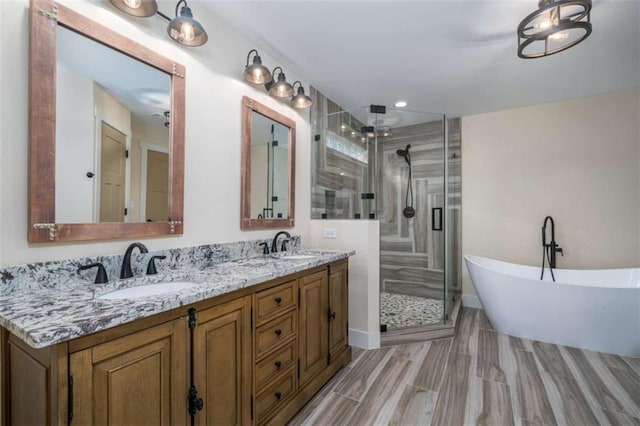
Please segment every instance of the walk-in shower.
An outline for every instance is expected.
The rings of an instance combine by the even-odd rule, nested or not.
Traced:
[[[382,332],[442,324],[446,322],[460,290],[460,136],[458,119],[448,120],[444,115],[378,106],[369,106],[353,111],[346,111],[313,90],[317,105],[317,116],[313,117],[314,143],[312,147],[312,219],[366,219],[379,221],[380,328]]]

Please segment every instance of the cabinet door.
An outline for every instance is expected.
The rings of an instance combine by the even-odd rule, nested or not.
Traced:
[[[199,397],[204,401],[203,410],[196,414],[196,422],[200,425],[234,425],[251,423],[251,330],[250,326],[251,304],[251,295],[211,308],[196,313],[197,324],[194,330],[194,364],[195,382]]]
[[[330,265],[329,286],[329,348],[330,360],[348,345],[348,274],[347,261]]]
[[[327,273],[323,271],[306,276],[299,279],[300,304],[299,309],[299,386],[302,387],[307,381],[311,379],[327,365],[328,351],[328,323],[328,284]]]
[[[70,372],[74,381],[73,391],[74,411],[73,424],[116,425],[160,425],[183,424],[185,420],[187,391],[184,360],[186,347],[185,338],[184,321],[177,320],[147,329],[71,354],[70,359]]]

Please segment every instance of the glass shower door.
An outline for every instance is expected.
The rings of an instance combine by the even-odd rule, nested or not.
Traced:
[[[376,159],[376,216],[380,222],[380,314],[381,330],[385,331],[441,324],[445,321],[446,305],[445,269],[446,263],[445,236],[446,189],[445,184],[445,136],[443,115],[387,108],[385,113],[370,113],[368,123],[375,139]]]

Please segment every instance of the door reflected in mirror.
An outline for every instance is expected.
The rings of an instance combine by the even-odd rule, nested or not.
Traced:
[[[59,25],[57,29],[56,100],[56,166],[55,217],[57,223],[141,222],[168,221],[169,194],[171,75]]]
[[[251,219],[287,218],[289,181],[288,164],[289,153],[288,148],[289,128],[253,110],[252,114],[251,145]]]

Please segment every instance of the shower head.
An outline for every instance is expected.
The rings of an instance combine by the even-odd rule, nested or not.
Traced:
[[[412,145],[408,144],[405,149],[400,149],[396,150],[397,155],[406,158],[409,156],[409,150],[411,146]]]
[[[411,159],[410,155],[409,150],[411,146],[410,144],[407,144],[404,150],[402,149],[400,149],[396,150],[397,155],[398,155],[404,158],[408,165],[411,166]]]

